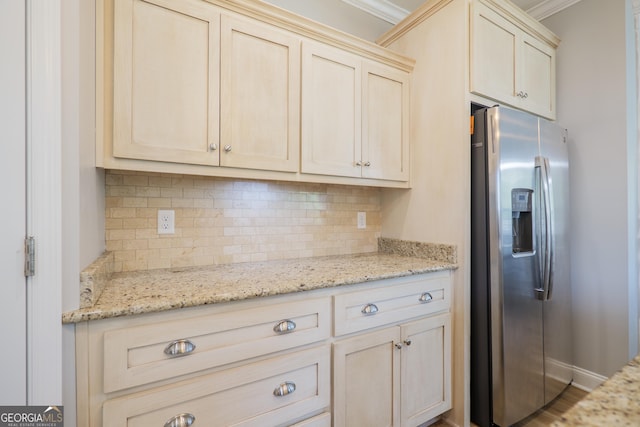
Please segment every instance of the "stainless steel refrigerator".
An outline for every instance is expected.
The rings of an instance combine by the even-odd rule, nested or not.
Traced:
[[[471,205],[471,420],[481,427],[511,425],[527,417],[557,397],[572,380],[572,353],[569,239],[569,168],[566,130],[553,123],[526,113],[502,107],[481,108],[473,113]]]

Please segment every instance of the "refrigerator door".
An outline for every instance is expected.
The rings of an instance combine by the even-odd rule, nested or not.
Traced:
[[[538,119],[528,114],[500,107],[488,109],[487,118],[487,150],[489,270],[492,384],[493,404],[493,423],[502,426],[509,426],[533,413],[544,405],[544,387],[542,302],[538,299],[535,289],[540,288],[535,239],[535,218],[530,218],[536,211],[534,190],[535,182],[535,160],[539,153],[538,132]],[[523,221],[525,229],[529,229],[529,236],[523,235]]]
[[[540,152],[542,157],[548,159],[549,169],[549,185],[551,205],[551,221],[553,225],[553,242],[552,246],[550,283],[548,298],[543,304],[544,327],[545,405],[551,401],[561,393],[572,380],[573,371],[572,369],[573,361],[571,321],[570,255],[569,250],[569,168],[566,130],[553,123],[540,119]]]

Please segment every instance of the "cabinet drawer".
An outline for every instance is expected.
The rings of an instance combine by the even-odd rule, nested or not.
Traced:
[[[323,340],[330,336],[330,297],[303,301],[266,305],[249,309],[107,331],[104,335],[104,392],[107,393],[234,362]],[[183,355],[167,355],[165,351],[176,341],[174,348],[186,350]],[[189,342],[196,347],[188,352]],[[285,330],[278,333],[278,324]]]
[[[397,284],[375,289],[365,289],[349,293],[334,296],[335,326],[335,335],[338,336],[392,323],[399,322],[415,317],[448,310],[450,306],[450,277],[448,272],[418,276],[413,276],[399,280]]]
[[[306,414],[328,407],[330,396],[330,347],[326,345],[281,356],[206,375],[147,392],[142,392],[107,401],[103,407],[103,427],[134,427],[163,426],[173,418],[181,415],[195,418],[195,425],[218,426],[240,426],[244,427],[286,424],[288,420],[301,418]],[[295,384],[295,391],[276,397],[276,392],[285,383]]]
[[[331,427],[331,412],[325,412],[321,414],[304,420],[292,425],[291,427]]]

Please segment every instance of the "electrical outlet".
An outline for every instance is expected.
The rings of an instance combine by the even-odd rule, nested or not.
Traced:
[[[158,210],[158,228],[157,230],[158,234],[175,234],[175,210]]]
[[[366,212],[358,212],[357,215],[357,228],[360,229],[365,229],[366,227]]]

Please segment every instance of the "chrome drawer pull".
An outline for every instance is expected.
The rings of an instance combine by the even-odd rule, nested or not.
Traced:
[[[196,345],[190,341],[185,339],[183,339],[174,341],[168,345],[164,350],[165,354],[171,357],[176,357],[188,355],[194,351],[196,347]]]
[[[420,296],[419,301],[422,303],[427,303],[433,300],[433,296],[428,292],[425,292]]]
[[[379,311],[378,307],[374,304],[372,304],[370,303],[363,307],[363,308],[361,311],[362,314],[367,315],[372,315],[378,312]]]
[[[195,421],[195,416],[191,414],[187,413],[183,413],[175,416],[168,420],[164,425],[164,427],[186,427],[194,425]]]
[[[279,397],[285,396],[290,394],[294,392],[296,390],[296,386],[295,383],[291,382],[286,382],[274,389],[273,394],[274,396]]]
[[[273,327],[273,331],[278,334],[283,334],[291,332],[295,330],[296,326],[295,322],[294,322],[290,320],[286,319],[279,322]]]

